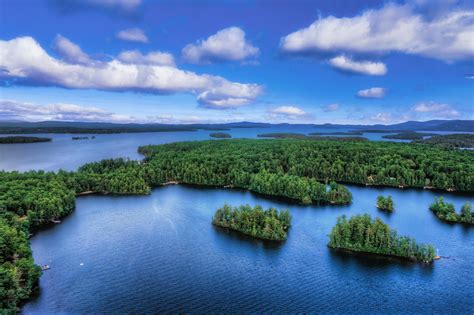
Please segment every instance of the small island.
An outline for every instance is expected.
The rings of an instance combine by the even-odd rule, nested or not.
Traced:
[[[282,210],[279,212],[274,208],[264,209],[258,205],[252,208],[251,206],[247,205],[236,207],[232,207],[227,204],[217,210],[213,218],[212,223],[217,226],[229,228],[250,236],[266,240],[279,241],[284,241],[287,237],[287,232],[291,224],[291,216],[287,210]]]
[[[13,144],[28,143],[49,142],[53,140],[51,138],[41,137],[17,136],[8,136],[6,137],[0,137],[0,144]]]
[[[421,262],[432,262],[436,257],[435,250],[432,245],[417,244],[415,240],[406,236],[400,236],[379,218],[374,220],[367,214],[354,216],[349,219],[344,215],[337,219],[337,223],[333,228],[329,236],[330,240],[328,246],[335,249],[344,249],[357,252],[363,252],[398,257]]]
[[[95,139],[95,136],[90,137],[86,136],[76,136],[72,137],[72,140],[82,140]]]
[[[394,209],[394,205],[393,200],[391,195],[390,195],[387,197],[381,196],[381,195],[377,197],[377,208],[381,210],[392,212]]]
[[[420,140],[426,138],[424,137],[429,137],[437,135],[438,134],[432,133],[424,133],[412,131],[405,131],[395,134],[391,134],[382,136],[382,138],[388,139],[403,140]]]
[[[309,133],[309,135],[323,136],[328,135],[349,136],[353,135],[355,136],[359,136],[363,135],[363,132],[359,131],[336,131],[334,132],[317,132]]]
[[[457,213],[453,204],[445,202],[443,197],[439,197],[434,203],[430,205],[429,209],[440,219],[448,222],[474,224],[474,214],[472,211],[472,206],[468,201],[462,206],[460,215]]]
[[[213,138],[226,139],[232,138],[232,136],[230,134],[226,133],[211,133],[209,136]]]

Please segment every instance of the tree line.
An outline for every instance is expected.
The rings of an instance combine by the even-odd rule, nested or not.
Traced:
[[[217,210],[212,220],[212,223],[217,226],[228,228],[238,231],[244,234],[263,239],[270,240],[281,241],[286,240],[288,230],[291,225],[291,216],[287,210],[283,210],[279,211],[273,207],[265,210],[259,205],[252,208],[251,206],[247,205],[236,207],[232,207],[227,204]]]
[[[418,244],[413,238],[405,236],[398,236],[395,230],[393,230],[379,218],[374,220],[367,214],[354,216],[349,219],[343,215],[337,219],[337,223],[333,228],[329,236],[330,240],[328,246],[332,248],[340,248],[355,251],[372,253],[406,258],[417,261],[430,262],[435,258],[435,248],[431,245]]]

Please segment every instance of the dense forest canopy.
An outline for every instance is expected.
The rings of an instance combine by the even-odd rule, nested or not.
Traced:
[[[146,156],[146,165],[160,182],[181,178],[186,182],[197,183],[205,181],[210,185],[248,187],[251,179],[251,175],[265,171],[274,174],[285,174],[327,182],[331,181],[370,185],[380,185],[396,187],[428,187],[443,190],[474,191],[474,152],[453,150],[429,146],[381,142],[356,142],[269,140],[236,139],[225,141],[209,141],[176,143],[157,146],[143,146],[138,151]]]
[[[284,241],[287,237],[287,232],[291,224],[291,216],[287,210],[283,210],[279,211],[274,208],[264,209],[258,205],[252,208],[251,206],[247,205],[236,207],[232,207],[227,204],[217,210],[213,218],[212,223],[217,226],[229,228],[254,237],[269,240]]]
[[[370,216],[366,214],[354,216],[349,219],[345,216],[339,217],[330,234],[329,247],[346,249],[354,251],[372,253],[406,258],[417,261],[430,262],[435,258],[435,248],[431,245],[417,244],[414,239],[404,236],[400,236],[379,218],[372,220]]]
[[[38,137],[18,136],[7,136],[5,137],[0,137],[0,144],[5,144],[26,143],[32,143],[45,142],[49,142],[53,140],[50,138],[42,137]]]
[[[425,139],[413,141],[415,142],[413,143],[426,144],[441,146],[451,148],[474,148],[474,134],[450,134],[448,135],[438,135]]]

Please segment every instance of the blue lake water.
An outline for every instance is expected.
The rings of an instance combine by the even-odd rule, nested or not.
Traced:
[[[24,314],[82,313],[198,313],[221,312],[231,313],[252,312],[283,313],[292,312],[382,314],[433,313],[472,314],[474,310],[474,228],[444,223],[436,218],[428,209],[430,203],[442,193],[423,190],[349,186],[355,199],[350,206],[304,206],[285,200],[270,198],[245,191],[177,185],[157,188],[148,196],[84,196],[77,198],[76,210],[61,223],[36,233],[31,239],[34,258],[38,264],[48,264],[53,268],[44,272],[40,282],[40,295],[23,306]],[[55,170],[62,169],[73,170],[85,163],[113,157],[143,158],[137,153],[137,147],[141,145],[208,139],[211,131],[200,130],[193,132],[173,132],[97,135],[95,139],[73,141],[70,134],[44,135],[54,139],[48,143],[0,145],[0,169],[23,171],[33,169]],[[328,235],[338,216],[366,213],[381,218],[402,235],[414,236],[419,242],[432,243],[446,259],[427,265],[374,256],[336,252],[327,248]],[[214,211],[225,203],[233,205],[248,204],[289,209],[293,217],[293,224],[287,241],[281,244],[263,242],[212,226],[210,222]],[[235,129],[228,131],[235,138],[254,138],[258,133],[291,132],[303,133],[336,131],[293,126],[289,127]],[[392,215],[375,209],[376,196],[392,194],[397,208]],[[465,201],[474,201],[473,195],[449,193],[444,196],[459,209]],[[373,140],[383,140],[380,132],[363,135]]]
[[[459,225],[441,223],[427,208],[438,192],[349,186],[355,197],[351,206],[304,206],[285,201],[268,198],[239,190],[205,188],[177,185],[153,189],[151,196],[86,196],[78,198],[76,211],[60,224],[38,233],[31,240],[35,259],[38,263],[51,265],[52,269],[45,272],[40,282],[41,295],[23,307],[24,314],[79,313],[156,313],[181,312],[185,313],[234,312],[294,312],[379,314],[398,313],[421,313],[472,314],[474,307],[473,273],[474,229]],[[438,248],[441,255],[451,257],[426,265],[385,258],[335,252],[327,248],[328,234],[340,214],[352,215],[365,212],[383,219],[401,234],[413,236],[420,242],[430,242]],[[248,204],[289,209],[293,218],[288,240],[281,244],[266,243],[212,226],[210,222],[214,211],[226,202],[232,205]],[[396,204],[395,212],[387,215],[374,207],[377,194],[391,194]],[[445,198],[459,207],[471,197],[451,194]]]

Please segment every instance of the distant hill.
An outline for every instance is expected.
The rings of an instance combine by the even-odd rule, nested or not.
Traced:
[[[290,124],[276,124],[249,122],[238,122],[218,124],[139,124],[135,123],[127,124],[106,123],[98,122],[73,122],[51,121],[35,122],[13,121],[0,122],[0,133],[8,134],[45,133],[124,133],[147,132],[188,131],[194,131],[199,129],[212,130],[224,130],[232,128],[262,128],[276,126],[293,126]],[[390,125],[347,125],[327,124],[317,125],[313,124],[297,125],[300,126],[309,126],[330,129],[338,129],[361,130],[377,132],[392,131],[442,131],[465,132],[474,132],[474,120],[432,120],[423,122],[417,121],[409,121],[402,123]]]

